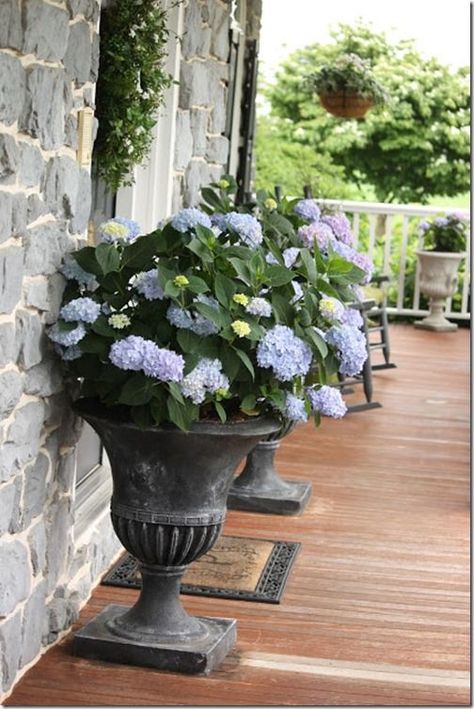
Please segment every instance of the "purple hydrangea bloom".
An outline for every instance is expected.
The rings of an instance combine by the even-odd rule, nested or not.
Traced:
[[[308,419],[308,415],[305,406],[304,400],[299,398],[293,394],[287,393],[283,410],[283,414],[286,419],[297,422],[298,421],[306,422]]]
[[[225,221],[226,227],[237,233],[243,243],[247,246],[254,248],[262,243],[263,237],[261,225],[256,218],[249,214],[244,214],[236,212],[231,212],[225,215]]]
[[[56,323],[49,329],[48,334],[49,339],[56,343],[65,347],[76,345],[86,334],[86,330],[82,322],[79,322],[75,328],[68,331],[64,330],[60,330],[58,324]]]
[[[164,293],[158,281],[158,269],[151,269],[151,270],[137,274],[133,282],[133,287],[148,300],[162,300],[164,297]]]
[[[183,208],[172,217],[171,222],[172,227],[177,231],[184,233],[193,228],[199,225],[209,228],[212,226],[209,216],[204,212],[196,208]]]
[[[343,317],[345,310],[345,305],[335,298],[326,296],[320,299],[319,306],[321,315],[325,318],[332,321],[341,321]]]
[[[213,394],[220,389],[227,390],[229,386],[229,381],[226,375],[222,371],[222,363],[217,359],[212,360],[208,358],[202,358],[198,364],[189,374],[185,376],[181,385],[181,389],[184,396],[191,399],[194,404],[200,404],[205,400],[207,393]]]
[[[347,411],[347,407],[342,398],[340,391],[334,387],[325,385],[318,390],[310,389],[307,390],[307,394],[311,404],[313,411],[318,412],[323,415],[335,418],[342,418]]]
[[[359,328],[363,327],[363,319],[361,313],[357,309],[353,308],[346,308],[342,317],[341,322],[352,327]]]
[[[85,271],[72,256],[67,256],[64,261],[60,269],[61,272],[67,280],[75,280],[87,289],[91,291],[95,290],[99,285],[94,275]]]
[[[311,222],[315,222],[319,220],[321,212],[319,207],[314,199],[303,199],[298,202],[294,207],[294,211],[298,216]]]
[[[322,216],[321,221],[330,227],[333,233],[338,240],[347,245],[351,246],[353,242],[353,235],[351,229],[351,224],[343,212],[335,214]]]
[[[257,362],[261,368],[272,368],[276,378],[281,381],[290,381],[298,376],[305,376],[309,370],[312,358],[312,354],[310,346],[299,338],[295,334],[289,327],[282,325],[277,325],[268,331],[258,345],[257,350]]]
[[[208,336],[216,333],[220,330],[215,323],[198,312],[191,312],[180,307],[173,302],[168,309],[166,316],[169,322],[176,327],[182,329],[188,329],[200,336]],[[210,296],[200,294],[195,298],[193,302],[198,302],[206,304],[217,309],[220,308],[217,300]]]
[[[101,240],[107,243],[118,244],[122,243],[127,244],[134,242],[140,234],[140,226],[136,221],[118,216],[103,223],[99,226],[98,233]]]
[[[142,369],[146,376],[154,378],[163,381],[180,382],[183,378],[183,372],[185,364],[184,358],[175,352],[164,348],[159,348],[156,344],[151,341],[146,341],[146,345],[143,358]]]
[[[374,265],[370,258],[365,254],[359,252],[350,246],[340,241],[336,241],[333,245],[335,252],[345,259],[358,267],[367,274],[361,283],[365,284],[369,283],[372,277]]]
[[[101,313],[101,306],[89,297],[82,297],[70,301],[62,307],[59,313],[60,317],[67,322],[77,321],[89,323],[95,322]]]
[[[367,345],[365,335],[357,328],[352,327],[348,325],[332,326],[326,336],[326,341],[335,347],[337,352],[336,356],[339,360],[339,372],[345,375],[352,376],[360,372],[367,358]]]
[[[147,340],[140,336],[131,335],[112,344],[109,353],[109,360],[117,367],[124,370],[139,371],[142,367],[145,353],[147,346]]]
[[[272,306],[266,299],[258,297],[254,297],[250,299],[250,300],[245,309],[249,314],[260,317],[270,317],[272,313]]]
[[[297,235],[306,248],[312,248],[315,241],[321,251],[326,252],[328,249],[330,243],[334,242],[335,238],[331,229],[328,225],[321,222],[315,222],[308,225],[304,225],[298,228]]]
[[[430,227],[430,223],[424,220],[420,222],[418,226],[421,233],[425,233]]]
[[[210,217],[212,227],[218,228],[220,232],[224,231],[226,228],[226,214],[220,213],[213,213]]]
[[[443,227],[448,225],[449,221],[449,219],[445,217],[439,217],[435,218],[433,223],[438,226],[439,226]]]

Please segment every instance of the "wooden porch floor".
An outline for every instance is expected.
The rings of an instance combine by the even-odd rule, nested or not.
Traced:
[[[278,455],[279,471],[289,478],[312,480],[313,498],[303,516],[286,518],[229,511],[225,533],[298,541],[303,543],[280,605],[183,596],[184,607],[196,614],[238,618],[238,646],[210,677],[185,676],[74,658],[71,653],[71,635],[45,654],[17,685],[6,706],[166,705],[469,705],[469,331],[441,334],[418,331],[406,325],[391,326],[393,357],[399,368],[374,373],[375,397],[384,408],[351,414],[341,421],[325,420],[318,431],[311,424],[299,428],[283,445]],[[83,611],[75,630],[109,603],[131,603],[136,591],[99,586]]]

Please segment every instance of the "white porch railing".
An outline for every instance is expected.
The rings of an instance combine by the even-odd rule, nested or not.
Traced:
[[[456,210],[452,208],[414,207],[384,203],[361,202],[330,200],[317,200],[319,204],[342,209],[351,220],[355,242],[360,250],[366,252],[376,265],[376,271],[388,275],[390,280],[387,311],[392,314],[411,316],[424,316],[429,312],[420,305],[427,305],[420,293],[419,282],[419,267],[415,251],[423,246],[423,236],[419,233],[418,225],[420,221],[440,214],[456,211],[469,215],[468,210]],[[448,300],[446,311],[447,317],[460,320],[469,320],[470,280],[470,241],[468,237],[467,242],[466,257],[460,270],[457,293]]]

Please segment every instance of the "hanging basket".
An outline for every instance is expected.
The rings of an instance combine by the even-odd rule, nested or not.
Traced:
[[[335,116],[345,118],[363,118],[367,112],[375,103],[372,98],[354,94],[347,94],[344,92],[335,92],[333,93],[325,93],[319,94],[319,98],[322,105],[328,112]]]

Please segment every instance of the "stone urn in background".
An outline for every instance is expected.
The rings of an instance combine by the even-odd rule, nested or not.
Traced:
[[[155,667],[164,670],[186,673],[208,673],[222,660],[236,642],[236,620],[189,616],[180,603],[180,579],[190,563],[207,552],[217,540],[225,518],[227,494],[237,465],[256,444],[279,428],[280,424],[275,419],[262,417],[233,423],[196,422],[188,434],[172,426],[142,428],[113,417],[110,410],[91,400],[81,399],[73,407],[99,434],[110,460],[113,479],[111,510],[113,527],[122,544],[140,563],[142,587],[138,600],[132,607],[110,605],[74,635],[74,652],[78,655],[102,660]]]
[[[455,293],[457,285],[457,276],[459,265],[465,256],[464,252],[446,252],[418,250],[416,253],[420,264],[420,291],[430,298],[430,314],[422,320],[415,321],[416,328],[438,331],[455,331],[458,326],[447,319],[444,314],[447,299]]]
[[[248,455],[244,470],[235,478],[229,492],[227,503],[229,509],[284,515],[294,515],[303,511],[311,496],[312,486],[309,481],[292,481],[282,479],[275,467],[275,456],[281,444],[282,438],[292,432],[297,425],[294,423],[289,423],[258,443]]]

